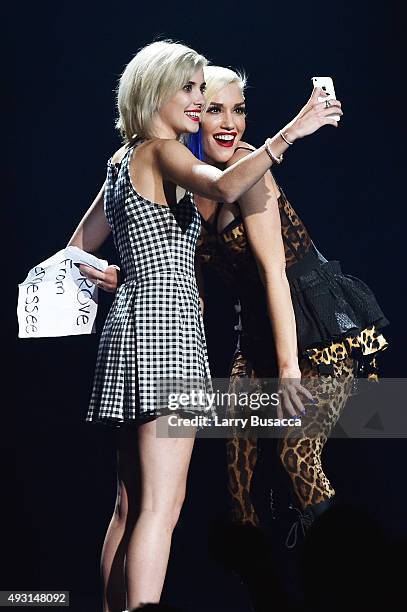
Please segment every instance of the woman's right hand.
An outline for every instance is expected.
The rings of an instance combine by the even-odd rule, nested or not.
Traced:
[[[295,417],[305,413],[304,402],[316,402],[308,389],[301,384],[301,372],[299,368],[285,368],[279,372],[278,392],[280,399],[277,408],[277,418],[283,419],[283,409],[289,417]]]
[[[328,94],[318,87],[313,89],[313,91],[309,100],[299,113],[282,131],[284,134],[287,133],[287,138],[291,137],[293,141],[297,138],[302,138],[315,132],[321,127],[325,125],[332,125],[338,128],[338,121],[328,116],[333,114],[342,116],[343,112],[341,108],[341,102],[338,100],[330,100],[330,106],[326,107],[325,101],[318,102],[318,97],[326,97]]]

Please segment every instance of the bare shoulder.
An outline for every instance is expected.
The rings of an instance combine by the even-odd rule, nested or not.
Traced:
[[[257,149],[251,145],[243,141],[239,141],[233,154],[230,160],[227,162],[226,167],[228,167],[232,165],[241,159],[249,155]]]
[[[114,153],[111,159],[112,161],[112,163],[120,163],[123,158],[127,152],[128,148],[127,145],[124,145],[118,150]]]
[[[172,142],[167,140],[161,139],[152,139],[139,143],[137,146],[137,157],[139,160],[146,160],[151,159],[151,155],[154,155],[155,151],[162,147],[162,143]],[[116,151],[112,157],[112,163],[120,163],[130,147],[126,144]]]
[[[174,139],[158,139],[154,141],[154,159],[161,171],[168,179],[175,180],[175,176],[179,180],[178,172],[182,169],[182,173],[190,171],[194,166],[202,164],[190,151],[187,146]]]
[[[241,150],[245,150],[250,149],[248,150],[253,151],[257,149],[252,145],[248,143],[243,141],[239,141],[236,148],[238,148]]]

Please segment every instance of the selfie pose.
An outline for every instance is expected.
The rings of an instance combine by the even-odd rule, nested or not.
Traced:
[[[231,370],[230,392],[239,392],[244,381],[250,380],[250,390],[267,391],[267,378],[302,378],[314,399],[306,404],[306,413],[302,414],[299,399],[282,389],[282,405],[276,413],[281,417],[284,406],[288,415],[301,414],[302,427],[288,427],[280,437],[276,446],[277,454],[291,485],[294,516],[298,518],[286,540],[287,547],[295,546],[298,527],[304,530],[332,503],[335,492],[321,465],[322,450],[352,391],[354,378],[361,375],[375,380],[378,374],[376,355],[389,344],[378,330],[388,323],[370,289],[357,278],[342,274],[339,262],[326,260],[316,248],[306,228],[270,171],[235,202],[223,204],[201,196],[195,198],[203,224],[197,251],[201,264],[213,266],[233,293],[238,296],[241,328]],[[244,77],[226,68],[207,65],[204,70],[206,83],[206,104],[199,135],[190,138],[193,151],[202,150],[205,161],[222,169],[251,154],[253,147],[241,142],[245,129]],[[239,524],[259,525],[259,520],[250,493],[253,473],[257,462],[257,440],[253,437],[237,436],[227,441],[227,457],[233,520]],[[341,116],[340,104],[327,96],[327,108]],[[309,104],[318,107],[317,96],[320,91],[315,88]]]
[[[192,197],[193,193],[221,202],[235,202],[261,178],[274,163],[278,163],[289,146],[286,141],[310,135],[323,124],[336,124],[327,114],[324,104],[305,108],[292,122],[237,164],[223,170],[200,161],[180,141],[183,135],[197,132],[204,101],[204,57],[184,45],[160,40],[145,47],[128,63],[121,77],[118,92],[118,126],[126,144],[108,161],[107,179],[98,196],[80,223],[69,243],[90,252],[96,251],[112,230],[122,269],[122,282],[117,291],[101,335],[93,389],[87,422],[114,425],[118,431],[118,484],[116,505],[102,551],[102,575],[104,587],[104,610],[111,612],[159,601],[167,566],[172,534],[184,500],[187,473],[194,441],[193,433],[187,438],[156,437],[157,421],[168,422],[168,414],[157,403],[155,384],[157,380],[194,379],[208,382],[209,374],[205,340],[194,267],[195,246],[200,232],[200,217]],[[112,265],[103,273],[81,265],[81,270],[101,288],[112,291],[117,283],[116,270]],[[289,394],[309,395],[299,381],[292,381]],[[178,197],[177,185],[187,191]]]

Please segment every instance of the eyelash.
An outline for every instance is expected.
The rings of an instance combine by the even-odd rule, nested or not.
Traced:
[[[192,85],[190,84],[186,84],[183,88],[185,91],[190,92],[192,91]],[[206,86],[204,85],[202,85],[200,89],[200,90],[202,94],[205,93],[206,89]]]
[[[246,113],[246,108],[244,107],[238,107],[240,108],[236,108],[235,111],[236,112],[241,115],[245,115]],[[207,112],[215,114],[218,114],[213,111],[219,111],[221,110],[217,107],[213,106],[214,107],[209,107],[207,110]]]

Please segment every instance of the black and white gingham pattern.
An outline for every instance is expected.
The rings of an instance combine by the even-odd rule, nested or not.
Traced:
[[[124,281],[117,291],[102,332],[99,347],[93,389],[86,421],[109,423],[118,426],[122,424],[141,421],[157,416],[158,402],[156,391],[157,379],[174,380],[191,379],[204,390],[211,392],[210,375],[204,329],[195,277],[194,260],[195,248],[200,230],[200,218],[191,194],[187,193],[176,205],[171,208],[146,200],[135,191],[130,180],[129,165],[134,146],[127,153],[120,164],[113,165],[109,160],[105,193],[105,211],[120,258]]]

